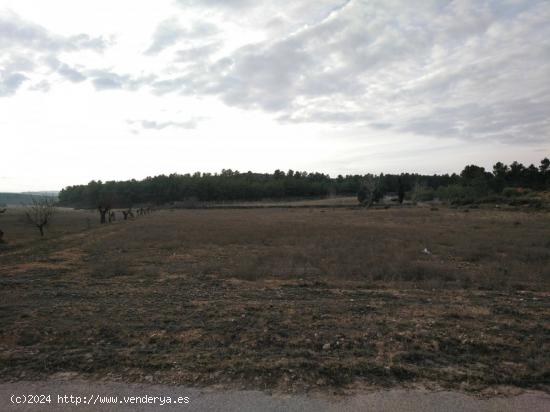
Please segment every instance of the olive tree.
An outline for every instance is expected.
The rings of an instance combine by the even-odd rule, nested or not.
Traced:
[[[99,205],[98,208],[97,208],[100,215],[100,222],[101,224],[105,224],[106,222],[106,217],[108,212],[110,212],[111,208],[109,205],[103,204],[101,205]],[[109,222],[110,224],[110,219]]]
[[[362,181],[357,194],[357,197],[360,204],[366,207],[370,207],[375,202],[380,201],[383,195],[381,187],[380,177],[376,177],[371,175],[366,175]]]

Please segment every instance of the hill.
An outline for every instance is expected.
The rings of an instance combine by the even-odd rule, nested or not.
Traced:
[[[58,192],[52,191],[43,191],[41,192],[28,192],[18,193],[4,192],[0,192],[0,205],[13,205],[30,204],[33,197],[40,197],[44,196],[55,197],[57,198]]]

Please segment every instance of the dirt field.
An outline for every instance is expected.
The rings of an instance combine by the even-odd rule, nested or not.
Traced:
[[[478,209],[468,210],[421,207],[372,210],[344,209],[168,210],[100,227],[97,213],[61,210],[44,240],[38,240],[38,230],[23,225],[21,211],[11,210],[0,218],[0,225],[9,243],[0,248],[0,380],[32,380],[67,373],[84,378],[191,385],[220,384],[225,386],[298,391],[314,389],[394,386],[460,389],[485,393],[510,387],[550,389],[550,214]]]

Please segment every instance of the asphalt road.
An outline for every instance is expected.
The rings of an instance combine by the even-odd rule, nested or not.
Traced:
[[[332,398],[327,395],[287,395],[275,394],[271,395],[257,391],[242,391],[192,388],[171,386],[116,383],[102,383],[77,380],[71,381],[14,382],[0,384],[0,410],[8,412],[15,411],[77,411],[81,412],[96,411],[152,411],[156,412],[189,411],[220,411],[229,412],[264,411],[299,412],[346,411],[408,411],[412,412],[477,411],[513,412],[524,411],[535,412],[550,411],[550,395],[543,392],[528,391],[516,396],[488,398],[479,398],[456,392],[434,392],[397,389],[360,394],[347,397]],[[22,403],[26,399],[45,403]],[[105,403],[108,398],[112,403]],[[167,402],[169,396],[172,403]]]

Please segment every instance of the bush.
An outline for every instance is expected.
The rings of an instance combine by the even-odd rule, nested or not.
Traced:
[[[476,200],[476,203],[480,204],[491,203],[505,203],[509,200],[505,198],[505,197],[497,195],[489,195]]]
[[[502,194],[503,196],[508,197],[518,197],[522,195],[522,194],[517,188],[507,187],[503,189]]]
[[[472,205],[475,201],[475,199],[466,197],[465,198],[461,198],[455,199],[450,200],[451,205],[458,206]]]
[[[515,206],[527,206],[537,208],[543,207],[543,203],[541,199],[534,197],[523,197],[521,198],[516,198],[510,201],[508,205]]]
[[[416,201],[430,201],[434,200],[435,194],[435,192],[433,188],[421,184],[417,184],[414,189],[413,192],[413,200]]]
[[[477,192],[473,187],[458,185],[448,185],[450,186],[441,187],[437,189],[436,194],[438,198],[448,201],[452,204],[461,205],[473,203],[475,199],[479,197]]]

